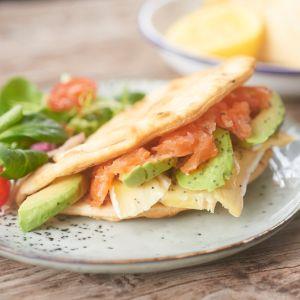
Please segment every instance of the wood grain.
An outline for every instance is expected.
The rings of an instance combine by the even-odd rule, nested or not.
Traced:
[[[81,75],[89,75],[97,79],[125,77],[168,78],[176,76],[160,59],[156,53],[141,37],[136,27],[136,15],[142,0],[83,0],[77,1],[0,1],[0,84],[10,77],[17,74],[25,75],[42,86],[54,82],[62,72]],[[204,299],[208,300],[229,299],[300,299],[300,214],[299,216],[272,238],[242,253],[215,263],[169,272],[139,275],[88,275],[65,272],[27,265],[0,258],[0,300],[21,299],[153,299]],[[292,102],[288,104],[289,113],[300,122],[300,108],[298,103]]]
[[[297,299],[300,295],[300,262],[299,258],[300,238],[300,215],[283,230],[268,240],[242,253],[218,262],[212,263],[208,265],[161,273],[137,275],[88,275],[71,273],[24,265],[4,259],[0,259],[0,291],[1,299],[18,299],[21,294],[23,299],[71,299],[90,299],[94,298],[119,299],[252,299]]]
[[[157,55],[140,34],[137,27],[137,13],[142,0],[103,0],[59,1],[55,0],[49,1],[5,1],[0,3],[0,33],[1,39],[0,82],[11,76],[18,74],[24,75],[39,83],[53,83],[62,72],[83,75],[89,74],[95,78],[138,77],[147,77],[151,78],[159,76],[170,77],[175,74],[165,65],[161,63]]]

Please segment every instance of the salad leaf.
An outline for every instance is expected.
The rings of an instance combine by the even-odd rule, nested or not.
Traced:
[[[18,105],[17,105],[1,116],[0,117],[0,133],[4,131],[10,127],[21,121],[23,117],[22,106]]]
[[[145,94],[141,92],[131,92],[126,87],[121,94],[116,97],[116,100],[103,98],[97,98],[97,100],[84,107],[80,112],[71,118],[68,122],[67,126],[67,130],[73,133],[77,133],[84,132],[86,136],[88,136],[97,130],[101,126],[111,119],[114,116],[126,108],[141,100],[145,97]]]
[[[0,143],[0,164],[2,168],[2,172],[0,175],[8,179],[17,179],[21,178],[25,176],[47,162],[48,161],[48,157],[46,153],[38,151],[28,150],[15,149],[10,149],[4,145]]]
[[[0,142],[9,143],[25,143],[29,141],[35,142],[36,141],[53,143],[54,144],[61,144],[67,139],[67,135],[62,126],[50,119],[44,117],[44,116],[38,114],[34,115],[25,117],[21,123],[11,127],[5,131],[0,134]]]
[[[97,100],[85,106],[79,111],[73,109],[67,112],[56,112],[52,111],[48,108],[42,110],[42,114],[47,117],[59,123],[64,124],[68,132],[72,134],[76,134],[82,132],[87,136],[88,136],[97,130],[101,126],[108,121],[114,116],[114,112],[112,108],[117,103],[118,107],[122,106],[118,102],[114,101],[114,104],[99,98]]]
[[[71,110],[66,112],[57,112],[53,111],[48,108],[44,108],[41,112],[43,115],[59,123],[67,124],[73,116],[74,117],[77,113],[78,112],[74,109]]]
[[[132,105],[141,100],[145,97],[145,93],[141,92],[137,92],[131,91],[126,88],[125,87],[123,91],[121,94],[116,97],[116,99],[124,105]]]
[[[30,139],[25,139],[21,141],[7,142],[0,142],[2,144],[6,146],[11,149],[26,149],[30,148],[34,141]]]
[[[0,93],[0,115],[1,115],[17,105],[22,105],[24,114],[29,114],[41,110],[43,105],[42,103],[43,93],[38,90],[36,86],[25,79],[21,77],[14,77],[4,85]]]
[[[68,125],[67,124],[67,129],[74,133],[79,133],[84,132],[86,136],[88,136],[94,132],[101,126],[108,121],[113,117],[113,113],[111,109],[109,108],[103,108],[99,109],[82,116],[79,115],[71,119]]]

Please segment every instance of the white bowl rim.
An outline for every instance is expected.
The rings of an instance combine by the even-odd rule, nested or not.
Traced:
[[[175,0],[146,0],[142,5],[139,12],[138,16],[138,20],[139,28],[143,36],[155,46],[162,50],[189,60],[195,62],[210,65],[214,65],[219,64],[221,60],[216,58],[204,57],[194,55],[174,46],[165,39],[163,35],[158,32],[153,25],[152,20],[154,13],[159,9],[169,3]],[[273,64],[258,62],[256,68],[257,73],[274,75],[289,76],[300,76],[300,69],[285,67]]]

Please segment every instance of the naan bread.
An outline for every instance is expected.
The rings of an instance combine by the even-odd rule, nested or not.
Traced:
[[[88,196],[86,198],[63,211],[62,214],[68,215],[83,216],[89,217],[91,218],[104,220],[111,221],[122,221],[117,215],[114,210],[112,204],[109,202],[105,204],[98,208],[90,206]],[[187,209],[179,208],[167,207],[159,203],[157,203],[147,211],[137,216],[128,218],[126,219],[134,219],[143,217],[152,219],[170,217],[174,216],[179,213]]]
[[[248,183],[250,183],[254,181],[257,178],[264,172],[268,165],[269,161],[272,157],[273,156],[273,152],[272,149],[268,149],[264,154],[262,158],[254,171],[255,172],[252,172]]]
[[[174,130],[197,119],[202,115],[212,106],[220,101],[233,90],[244,83],[253,74],[254,64],[254,59],[247,57],[237,57],[229,60],[219,66],[185,78],[172,81],[163,89],[150,95],[143,101],[117,116],[102,127],[83,144],[75,147],[58,156],[56,163],[49,163],[43,166],[23,181],[17,193],[17,202],[21,203],[27,196],[36,192],[49,184],[56,178],[80,172],[88,168],[117,157],[152,140],[157,137]]]

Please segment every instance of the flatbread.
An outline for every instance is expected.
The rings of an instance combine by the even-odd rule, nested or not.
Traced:
[[[268,149],[264,154],[262,158],[254,171],[251,175],[249,179],[249,183],[253,182],[256,178],[257,178],[264,172],[267,167],[269,163],[269,161],[272,157],[273,156],[273,152],[272,149]]]
[[[149,96],[143,101],[117,116],[102,127],[83,144],[75,147],[60,155],[55,163],[48,163],[40,168],[21,183],[16,199],[19,204],[28,196],[36,192],[49,184],[56,178],[80,172],[88,168],[117,157],[152,140],[157,137],[174,130],[197,119],[202,115],[212,106],[220,101],[233,90],[244,83],[253,73],[255,62],[253,58],[247,57],[237,57],[229,60],[219,66],[179,80],[172,81],[163,89]]]
[[[118,221],[125,220],[119,218],[116,214],[111,203],[109,202],[105,204],[98,208],[96,207],[92,207],[89,203],[88,195],[87,197],[70,207],[69,207],[61,213],[67,215],[84,216],[101,220],[114,221]],[[143,217],[148,218],[155,219],[160,218],[171,217],[183,211],[188,209],[180,208],[167,207],[159,203],[157,203],[147,211],[137,216],[128,218],[126,219],[134,219]]]

